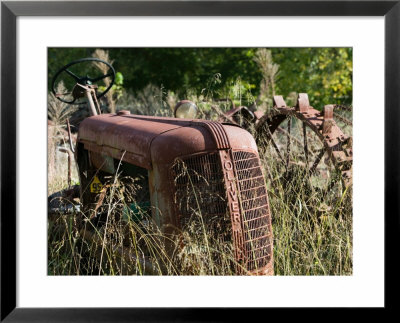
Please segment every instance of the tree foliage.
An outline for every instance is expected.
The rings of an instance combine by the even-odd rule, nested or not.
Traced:
[[[276,82],[277,86],[276,93],[282,93],[285,97],[292,91],[299,93],[308,93],[311,104],[316,104],[323,105],[332,103],[335,104],[352,104],[352,48],[281,48],[272,50],[272,55],[274,60],[280,67],[278,76]]]
[[[257,61],[257,48],[105,48],[113,61],[114,68],[123,75],[124,88],[135,93],[143,89],[149,84],[160,86],[177,94],[180,98],[184,98],[188,92],[204,93],[209,90],[210,80],[215,79],[215,75],[219,75],[219,82],[213,82],[213,95],[223,97],[227,95],[232,95],[233,88],[239,84],[242,88],[256,98],[260,96],[265,81],[262,69]],[[294,104],[294,93],[308,92],[311,105],[319,109],[326,104],[352,104],[352,48],[270,48],[272,63],[278,67],[274,77],[274,92],[288,98],[288,104]],[[91,48],[50,48],[48,52],[48,62],[49,86],[52,77],[59,68],[71,61],[84,57],[90,57],[95,49]]]

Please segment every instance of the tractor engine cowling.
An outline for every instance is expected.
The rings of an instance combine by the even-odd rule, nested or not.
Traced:
[[[112,173],[119,159],[132,166],[129,171],[144,170],[148,175],[148,186],[152,217],[164,233],[169,234],[183,229],[196,217],[200,216],[206,225],[212,227],[214,233],[233,243],[235,260],[241,265],[237,267],[237,274],[273,275],[273,238],[271,224],[271,217],[265,181],[255,141],[247,131],[239,127],[210,121],[141,116],[120,113],[95,116],[86,119],[80,124],[78,142],[81,148],[77,156],[81,177],[86,177],[86,185],[90,185],[92,180],[88,174],[88,168],[93,172]],[[91,195],[85,200],[95,204],[96,200],[90,201]],[[85,178],[81,178],[84,186]]]

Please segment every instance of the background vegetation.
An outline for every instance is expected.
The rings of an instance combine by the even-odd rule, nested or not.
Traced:
[[[239,81],[245,89],[255,98],[259,99],[260,92],[264,78],[256,59],[258,48],[107,48],[109,56],[116,71],[122,73],[123,77],[124,88],[136,95],[150,84],[171,92],[182,98],[193,92],[201,94],[215,76],[219,74],[219,84],[214,84],[213,91],[221,97],[230,96],[232,87]],[[270,94],[278,94],[288,98],[292,92],[299,93],[308,93],[312,106],[319,107],[330,103],[351,105],[352,101],[352,48],[269,48],[274,64],[280,67],[274,78],[274,86]],[[85,57],[91,57],[96,49],[90,48],[48,48],[48,62],[49,84],[57,69],[73,60]]]

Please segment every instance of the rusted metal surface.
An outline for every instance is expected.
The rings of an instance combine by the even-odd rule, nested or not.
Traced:
[[[235,271],[239,274],[273,274],[272,259],[273,241],[272,237],[271,218],[266,187],[257,151],[232,150],[228,149],[190,156],[184,156],[181,163],[175,164],[172,171],[175,178],[175,193],[174,200],[177,206],[176,211],[180,219],[179,223],[182,228],[195,216],[202,215],[204,222],[213,227],[213,231],[222,236],[229,235],[234,247],[235,260],[244,268],[238,266]],[[230,217],[226,218],[227,210]],[[225,231],[230,227],[229,234]]]
[[[239,190],[235,190],[237,183],[232,181],[236,178],[233,172],[235,167],[231,155],[230,150],[234,151],[238,150],[245,151],[251,151],[258,156],[256,143],[251,135],[246,131],[235,126],[223,125],[222,129],[228,139],[229,145],[229,149],[221,149],[219,155],[218,161],[223,172],[223,178],[218,179],[225,181],[225,192],[231,220],[236,259],[245,263],[245,254],[243,226],[243,214],[238,203],[241,199]],[[199,136],[198,129],[192,128],[191,129],[179,128],[162,134],[154,140],[154,147],[151,147],[161,155],[167,155],[167,142],[172,142],[171,138],[179,138],[179,144],[174,150],[169,149],[168,152],[179,156],[182,151],[186,153],[179,157],[190,165],[199,165],[194,167],[194,171],[205,177],[208,183],[212,182],[208,176],[209,172],[205,172],[204,166],[208,163],[196,163],[197,158],[208,158],[208,155],[215,156],[217,141],[212,142],[208,139],[207,145],[198,145],[199,138],[207,138],[205,135]],[[181,216],[185,214],[185,210],[181,210],[177,207],[174,213]],[[199,153],[200,149],[206,148],[210,152],[204,153]],[[157,193],[160,195],[167,194],[159,189]],[[264,268],[264,272],[269,272],[271,275],[271,270],[267,271]],[[169,161],[162,159],[167,165]],[[172,178],[177,178],[175,172]],[[164,204],[170,199],[166,198]],[[207,208],[207,203],[203,207]],[[209,213],[205,216],[213,215]],[[271,267],[271,263],[267,264]],[[176,195],[173,199],[176,200]],[[218,133],[212,132],[216,135]]]
[[[161,118],[132,116],[128,115],[102,114],[104,115],[94,116],[86,119],[80,124],[78,141],[84,144],[86,149],[107,155],[120,160],[123,151],[127,151],[123,160],[147,169],[151,169],[151,164],[150,147],[152,140],[161,133],[183,126],[173,118],[170,122]]]
[[[275,96],[274,99],[274,105],[278,108],[282,108],[286,107],[286,103],[283,98],[282,96]],[[260,115],[259,119],[261,117]]]
[[[307,94],[299,94],[296,107],[292,107],[286,106],[282,96],[274,96],[274,110],[272,114],[264,114],[260,113],[256,114],[257,118],[256,125],[256,131],[261,131],[265,130],[268,134],[280,129],[280,124],[289,117],[294,117],[302,121],[303,125],[303,131],[309,129],[316,134],[323,144],[325,151],[336,167],[341,171],[343,180],[346,186],[351,185],[352,161],[352,152],[351,137],[348,136],[339,128],[334,119],[334,105],[326,105],[321,113],[310,105]],[[314,171],[322,157],[319,152],[310,170]],[[306,160],[310,154],[306,140],[307,136],[304,136],[304,145]],[[274,144],[273,140],[271,143]]]
[[[223,125],[217,122],[211,121],[198,121],[192,123],[192,126],[200,126],[205,128],[209,131],[211,135],[214,140],[216,148],[219,149],[226,149],[230,147],[229,139],[225,131],[224,130]]]
[[[196,207],[193,192],[188,189],[189,177],[179,176],[177,170],[172,171],[178,159],[185,161],[193,168],[190,185],[194,184],[204,200],[199,207],[204,214],[204,218],[216,216],[218,224],[226,227],[227,218],[232,233],[230,238],[234,245],[235,258],[245,269],[237,268],[237,274],[273,274],[272,237],[271,218],[264,178],[261,170],[256,144],[253,137],[246,131],[236,126],[226,125],[211,121],[137,116],[125,113],[95,116],[85,119],[80,126],[78,141],[89,153],[89,158],[96,169],[106,170],[106,157],[121,158],[122,152],[126,151],[122,160],[149,169],[149,185],[153,219],[167,236],[182,227],[190,209]],[[260,173],[255,179],[250,177],[254,172]],[[222,204],[217,201],[221,196],[225,199]],[[252,158],[241,158],[243,154]],[[256,195],[263,190],[263,196]],[[247,174],[247,165],[251,168]]]
[[[75,153],[75,149],[72,137],[71,128],[70,123],[68,118],[67,121],[67,125],[68,139],[71,151],[74,153]],[[76,138],[75,136],[75,140],[76,142]]]
[[[242,225],[243,247],[245,267],[252,273],[259,273],[267,271],[268,265],[272,262],[273,252],[273,242],[271,220],[267,190],[265,184],[265,179],[257,152],[243,151],[233,151],[233,161],[235,176],[231,178],[231,182],[236,177],[238,193],[237,191],[238,212],[240,206]],[[233,200],[235,196],[232,196]]]
[[[69,140],[69,136],[68,131],[67,131],[60,127],[56,125],[53,121],[49,120],[47,120],[48,132],[53,132],[58,135],[53,138],[57,140],[57,144],[59,142],[68,142]],[[72,133],[70,138],[71,138],[72,143],[75,143],[77,139],[77,134]]]
[[[229,147],[230,143],[221,123],[210,121],[168,118],[127,115],[104,114],[85,119],[80,126],[78,142],[83,143],[86,149],[111,156],[117,159],[121,157],[122,151],[126,151],[124,160],[144,168],[151,169],[151,151],[150,147],[155,138],[162,134],[166,134],[169,141],[164,143],[167,149],[161,159],[168,159],[168,150],[177,148],[184,151],[187,146],[189,151],[192,145],[195,151],[200,151],[213,148],[220,149],[225,149]],[[179,128],[183,129],[179,132],[170,132]]]
[[[301,113],[307,113],[308,111],[309,105],[310,107],[308,96],[306,93],[300,93],[297,100],[296,110]],[[285,107],[281,105],[279,101],[275,101],[275,97],[274,99],[275,105],[278,108],[282,108]]]
[[[342,116],[338,116],[334,111],[336,107],[347,111],[350,108],[334,105],[326,105],[321,113],[310,105],[307,93],[300,93],[297,99],[297,103],[295,107],[288,107],[282,96],[274,96],[274,106],[271,113],[265,113],[262,111],[255,111],[253,123],[246,124],[242,124],[245,128],[249,126],[254,127],[256,132],[265,136],[274,148],[282,162],[288,167],[290,162],[288,153],[285,161],[273,137],[274,132],[277,131],[284,133],[287,138],[287,153],[290,152],[290,143],[293,142],[297,145],[303,147],[306,163],[311,157],[315,159],[310,169],[311,173],[315,171],[324,154],[327,153],[329,158],[342,173],[342,178],[346,186],[351,185],[352,163],[352,150],[351,137],[344,134],[333,118],[336,117],[347,125],[352,125],[351,121]],[[280,126],[286,119],[290,125],[291,116],[299,119],[303,124],[303,142],[290,134],[290,127],[287,131]],[[314,132],[323,144],[324,149],[316,154],[309,150],[307,139],[307,128]],[[238,123],[234,117],[241,111],[243,107],[239,107],[220,115],[219,121],[228,121],[238,126]]]
[[[68,162],[68,177],[67,175],[68,181],[68,187],[71,187],[72,171],[72,163],[73,155],[71,151],[67,149],[63,148],[60,148],[59,151],[67,154]]]
[[[231,151],[221,151],[220,154],[221,162],[224,175],[226,190],[227,202],[231,219],[232,233],[233,245],[234,243],[235,258],[238,263],[246,263],[247,258],[245,253],[243,225],[244,223],[244,211],[240,202],[240,198],[238,190],[239,179],[235,175],[233,156]],[[238,273],[241,273],[240,268],[237,268]]]
[[[291,119],[289,119],[288,122],[288,129],[286,133],[287,143],[287,154],[286,165],[286,169],[288,169],[290,161],[290,154],[291,142],[291,138],[292,136],[290,135],[291,129]]]
[[[247,107],[245,106],[238,106],[240,107],[235,107],[228,111],[224,113],[220,113],[220,118],[219,116],[218,122],[225,122],[227,121],[233,124],[239,125],[242,126],[247,126],[255,120],[256,118],[255,114]]]
[[[323,115],[322,134],[325,136],[329,136],[332,130],[333,125],[333,105],[326,105],[325,107],[324,105]]]
[[[233,118],[233,115],[238,112],[243,108],[241,107],[236,107],[222,114],[218,120],[220,122],[225,122],[227,120],[231,122],[236,124],[236,122]]]
[[[129,115],[132,113],[128,110],[121,110],[117,112],[118,117],[119,116]]]

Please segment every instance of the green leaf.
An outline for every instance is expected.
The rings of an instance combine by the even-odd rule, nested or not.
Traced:
[[[122,85],[124,80],[124,78],[121,72],[117,72],[115,75],[115,84],[118,85]]]

